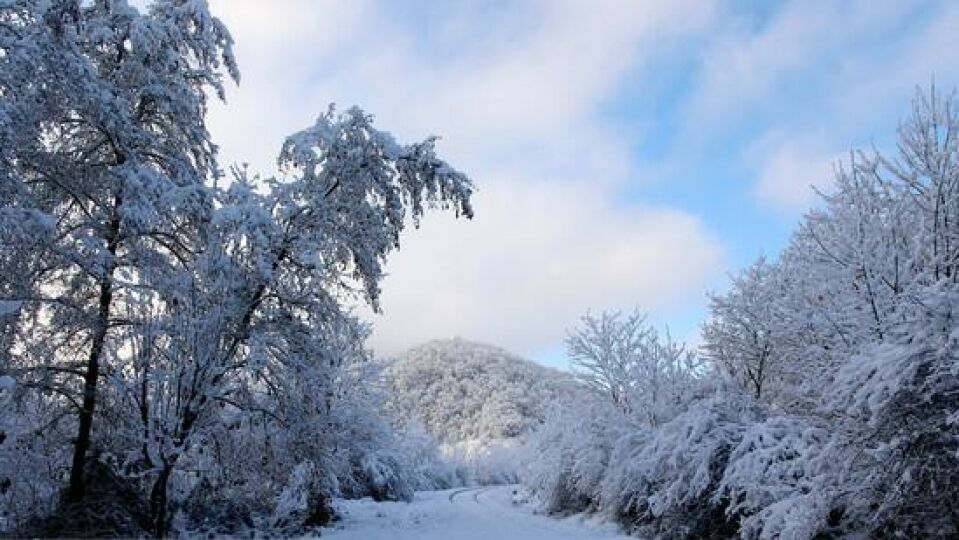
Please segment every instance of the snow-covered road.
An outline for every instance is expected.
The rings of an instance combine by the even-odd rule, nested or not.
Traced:
[[[514,504],[512,500],[515,486],[496,486],[429,492],[418,492],[411,503],[374,502],[368,499],[353,501],[340,501],[338,508],[343,518],[331,528],[323,530],[323,537],[342,540],[352,539],[363,540],[560,540],[627,539],[615,525],[598,523],[577,517],[558,519],[536,514],[527,506]]]

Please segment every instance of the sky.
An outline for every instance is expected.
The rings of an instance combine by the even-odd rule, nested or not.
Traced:
[[[243,163],[271,175],[284,137],[310,125],[332,102],[342,109],[356,104],[376,116],[376,126],[409,143],[437,134],[439,155],[475,181],[475,217],[471,222],[436,212],[406,233],[387,267],[381,314],[365,314],[375,325],[370,344],[378,355],[392,355],[426,340],[457,336],[498,345],[548,365],[564,367],[563,337],[586,311],[641,309],[674,336],[696,345],[709,291],[722,291],[730,274],[763,254],[775,257],[804,212],[817,202],[812,186],[828,191],[834,165],[854,148],[894,151],[896,129],[918,87],[934,84],[947,92],[959,85],[959,2],[885,1],[761,1],[435,0],[211,0],[212,9],[231,29],[241,72],[240,86],[228,88],[226,104],[214,104],[207,119],[224,161]]]

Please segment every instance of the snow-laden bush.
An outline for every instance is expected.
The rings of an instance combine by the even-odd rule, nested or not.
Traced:
[[[715,496],[731,452],[739,443],[750,424],[762,419],[762,412],[754,400],[739,391],[713,391],[689,404],[686,411],[653,430],[636,432],[617,441],[601,490],[601,498],[604,509],[625,523],[659,534],[669,533],[673,538],[694,537],[706,530],[722,531],[735,526],[735,521],[728,522],[724,513],[727,501]]]
[[[467,481],[464,473],[461,468],[457,466],[459,462],[446,454],[440,447],[435,439],[420,424],[412,423],[397,432],[399,448],[405,457],[409,481],[416,491],[427,490],[447,489],[464,485]]]
[[[11,538],[145,538],[150,528],[148,503],[142,492],[118,473],[108,456],[91,455],[86,465],[88,472],[88,495],[83,501],[75,502],[60,496],[55,509],[48,515],[37,516],[22,523],[8,533]]]
[[[573,512],[596,508],[598,488],[608,465],[613,444],[626,427],[621,411],[612,403],[590,392],[585,391],[572,398],[571,403],[561,403],[552,408],[543,427],[532,436],[528,445],[525,463],[522,473],[523,483],[532,489],[549,512]]]
[[[370,496],[377,500],[411,500],[415,488],[412,470],[392,428],[384,417],[373,414],[359,403],[352,403],[342,412],[343,416],[335,425],[336,437],[343,445],[336,445],[333,456],[335,463],[333,472],[339,481],[339,495],[350,498]]]
[[[328,489],[327,483],[322,481],[322,471],[318,471],[312,462],[306,461],[297,465],[291,473],[289,481],[277,498],[273,513],[274,523],[281,527],[288,524],[308,526],[315,526],[324,525],[329,522],[333,514],[331,504],[333,494]]]
[[[843,521],[853,528],[864,530],[876,535],[896,535],[914,537],[955,537],[959,532],[959,463],[959,425],[956,421],[959,410],[959,292],[940,284],[922,295],[914,306],[904,312],[905,321],[888,342],[868,349],[850,361],[839,373],[831,389],[830,409],[841,419],[842,427],[836,433],[831,458],[842,466],[843,483]]]
[[[32,517],[45,514],[53,509],[56,495],[62,487],[62,478],[67,449],[57,446],[58,441],[67,439],[73,434],[74,426],[55,410],[44,397],[28,392],[17,384],[13,376],[0,376],[0,532]]]
[[[175,498],[171,529],[183,537],[251,537],[257,527],[287,526],[291,523],[275,523],[266,519],[270,516],[273,501],[269,499],[262,486],[256,486],[240,480],[235,483],[214,485],[209,479],[205,478],[192,485],[192,489],[186,496]]]
[[[739,521],[742,537],[767,539],[784,538],[811,538],[827,528],[830,513],[834,508],[829,495],[820,483],[829,466],[822,458],[829,432],[810,418],[795,416],[771,416],[765,420],[748,426],[740,441],[730,452],[722,478],[712,497],[712,503],[726,506],[726,514],[730,521]]]
[[[455,468],[457,477],[465,485],[499,485],[519,482],[519,466],[525,453],[526,438],[509,438],[511,439],[465,441],[455,444],[441,445],[441,452],[445,460]]]
[[[453,465],[444,459],[436,442],[421,429],[396,430],[380,406],[384,396],[367,382],[376,366],[367,363],[342,372],[330,391],[334,397],[329,410],[315,408],[311,396],[324,401],[326,393],[308,392],[296,401],[298,407],[267,414],[250,414],[228,406],[219,411],[219,419],[200,444],[181,458],[183,471],[174,474],[170,486],[170,500],[175,513],[174,530],[182,534],[248,535],[256,528],[266,528],[281,536],[300,534],[332,516],[331,503],[334,497],[358,498],[369,497],[379,500],[409,500],[414,490],[448,488],[464,483]],[[283,421],[282,430],[275,423]]]
[[[596,315],[589,312],[581,318],[578,327],[568,332],[566,342],[571,365],[579,382],[610,401],[636,425],[654,427],[674,417],[681,409],[689,389],[697,383],[696,373],[701,365],[697,355],[682,343],[673,340],[668,330],[662,334],[647,322],[647,314],[637,309],[628,312],[606,311]]]
[[[406,474],[405,465],[399,455],[389,450],[383,451],[370,450],[361,456],[353,473],[353,478],[375,501],[412,501],[414,488]]]

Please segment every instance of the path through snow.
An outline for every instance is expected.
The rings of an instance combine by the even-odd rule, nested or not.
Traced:
[[[378,502],[367,499],[352,501],[340,501],[337,509],[344,518],[331,528],[323,530],[323,538],[343,540],[566,540],[628,539],[612,524],[603,524],[578,517],[559,519],[533,513],[529,507],[512,503],[512,497],[515,486],[486,487],[425,492],[417,492],[412,503]]]

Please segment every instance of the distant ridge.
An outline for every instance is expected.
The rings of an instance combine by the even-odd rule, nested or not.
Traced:
[[[540,365],[495,346],[456,338],[431,341],[412,348],[390,361],[385,370],[386,383],[392,392],[390,408],[401,422],[421,422],[427,431],[442,443],[453,444],[468,442],[482,444],[521,436],[541,423],[552,400],[565,392],[571,382],[570,376],[558,370]]]

